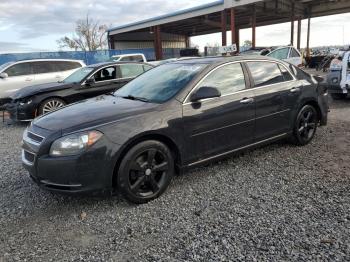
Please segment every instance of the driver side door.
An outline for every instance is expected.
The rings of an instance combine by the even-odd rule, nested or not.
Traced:
[[[217,89],[221,92],[221,97],[206,99],[196,102],[190,102],[187,99],[183,105],[183,113],[185,138],[187,147],[186,150],[186,159],[195,164],[205,159],[218,155],[223,154],[238,148],[252,143],[254,139],[255,115],[255,104],[253,91],[249,89],[249,85],[241,63],[236,62],[219,66],[206,75],[192,91],[192,93],[202,87],[213,87]]]

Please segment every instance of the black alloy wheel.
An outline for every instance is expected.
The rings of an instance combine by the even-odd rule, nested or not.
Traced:
[[[309,105],[306,105],[300,110],[295,124],[294,131],[294,142],[298,145],[306,145],[311,142],[316,132],[318,123],[318,115],[316,110],[313,106]]]
[[[164,192],[170,183],[174,173],[174,162],[172,154],[166,145],[158,141],[153,141],[149,140],[140,143],[130,149],[121,162],[119,169],[117,183],[119,189],[125,197],[128,200],[134,203],[145,203],[158,197]]]

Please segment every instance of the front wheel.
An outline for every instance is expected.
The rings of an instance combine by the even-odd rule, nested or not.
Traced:
[[[121,162],[117,176],[117,183],[119,191],[123,194],[125,198],[129,201],[137,204],[146,203],[160,196],[166,189],[170,183],[174,173],[174,159],[172,154],[168,147],[159,141],[149,140],[140,143],[131,148],[126,154]]]
[[[297,145],[302,146],[306,145],[311,142],[315,134],[317,129],[318,119],[318,114],[316,110],[313,106],[309,105],[304,105],[299,112],[296,120],[294,126],[292,141]]]
[[[49,113],[58,109],[65,106],[66,104],[66,102],[59,98],[49,98],[42,102],[40,106],[38,111],[39,115],[43,115]]]

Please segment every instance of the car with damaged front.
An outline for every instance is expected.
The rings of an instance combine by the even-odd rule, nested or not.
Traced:
[[[77,70],[62,81],[25,87],[11,95],[11,99],[6,108],[10,115],[10,118],[14,121],[30,121],[36,117],[53,111],[72,103],[115,91],[139,75],[154,67],[148,63],[130,62],[112,62],[110,63],[103,63],[91,65]]]
[[[33,180],[43,188],[52,191],[70,194],[101,192],[120,192],[130,201],[137,203],[145,203],[160,196],[168,187],[174,175],[192,167],[198,166],[240,151],[287,138],[294,143],[301,146],[311,142],[319,125],[326,125],[328,112],[327,89],[310,75],[290,64],[272,58],[248,56],[189,59],[158,66],[143,74],[114,93],[79,102],[35,119],[23,134],[22,162]]]

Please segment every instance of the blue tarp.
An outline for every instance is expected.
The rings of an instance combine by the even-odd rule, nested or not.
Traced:
[[[140,49],[118,50],[110,50],[86,51],[69,51],[47,52],[23,53],[4,54],[0,54],[0,65],[7,62],[31,59],[71,59],[82,60],[88,65],[108,61],[109,58],[114,55],[136,53],[143,53],[149,61],[155,60],[155,54],[153,48],[149,48],[147,49]],[[180,49],[163,49],[163,55],[164,59],[168,58],[179,57],[180,53]]]

